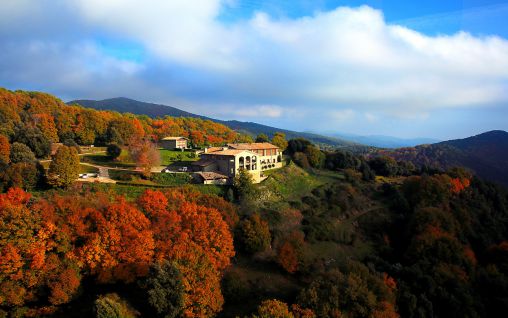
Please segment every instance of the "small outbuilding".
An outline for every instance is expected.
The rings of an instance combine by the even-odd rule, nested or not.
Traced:
[[[198,183],[206,184],[210,184],[223,185],[228,184],[229,180],[228,176],[222,174],[217,172],[196,172],[195,174],[194,172],[194,177]]]
[[[164,137],[159,143],[160,147],[161,147],[165,149],[184,149],[188,148],[188,139],[184,137]]]

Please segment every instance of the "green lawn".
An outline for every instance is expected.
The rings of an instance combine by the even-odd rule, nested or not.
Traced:
[[[154,184],[138,184],[132,183],[128,184],[96,183],[87,183],[82,185],[84,189],[85,188],[91,189],[107,193],[113,193],[116,195],[124,195],[128,200],[132,201],[138,198],[138,196],[148,189],[154,189]],[[229,186],[213,185],[185,185],[182,187],[188,187],[204,194],[221,196],[225,196]],[[155,185],[162,190],[165,188],[178,188],[183,186],[169,186]]]
[[[161,165],[165,166],[180,161],[195,161],[199,159],[199,156],[195,155],[195,153],[194,152],[186,151],[170,150],[164,149],[160,149],[159,152],[160,152],[161,160]]]
[[[91,148],[84,146],[80,146],[81,155],[82,154],[91,154],[99,152],[103,152],[106,151],[107,147],[95,147]]]
[[[134,162],[129,158],[127,151],[123,150],[122,149],[122,153],[118,159],[114,160],[109,156],[105,153],[98,153],[87,155],[81,157],[81,161],[102,166],[111,167],[128,168],[132,168],[136,166]]]
[[[327,182],[326,181],[304,170],[293,163],[291,163],[284,167],[276,170],[269,171],[269,178],[260,184],[259,187],[262,191],[267,191],[272,193],[268,196],[273,198],[273,200],[278,201],[282,200],[287,201],[295,198],[299,198],[313,189]]]
[[[80,173],[97,173],[100,171],[97,168],[85,165],[80,165]]]

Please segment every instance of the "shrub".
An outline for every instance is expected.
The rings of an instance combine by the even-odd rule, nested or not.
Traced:
[[[122,150],[118,145],[114,144],[111,144],[107,146],[107,151],[106,151],[108,156],[109,156],[113,159],[117,159],[120,155],[122,151]]]
[[[151,175],[151,179],[152,181],[162,185],[179,185],[188,184],[190,180],[190,178],[189,174],[183,173],[155,173]]]

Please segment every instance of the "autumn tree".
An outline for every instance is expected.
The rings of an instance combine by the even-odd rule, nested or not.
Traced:
[[[75,181],[77,177],[79,172],[80,162],[78,154],[76,149],[72,147],[68,147],[62,145],[57,151],[53,158],[49,168],[48,175],[48,183],[55,187],[67,187]]]
[[[257,314],[252,316],[254,318],[316,318],[316,316],[312,310],[303,308],[297,304],[293,304],[290,308],[286,303],[275,299],[270,300],[265,300],[258,306],[257,310]]]
[[[272,299],[274,300],[265,300],[258,306],[257,310],[258,314],[253,317],[255,318],[294,318],[293,313],[289,309],[287,304],[278,300]]]
[[[5,163],[9,163],[10,159],[10,145],[9,140],[6,136],[2,135],[0,135],[0,161],[2,161]]]
[[[131,157],[135,160],[137,167],[141,168],[145,176],[149,176],[151,173],[151,169],[152,167],[160,165],[161,160],[159,151],[154,144],[146,140],[144,140],[137,142],[132,142],[129,146],[129,150]]]
[[[17,162],[19,163],[14,163],[8,166],[4,172],[0,176],[6,188],[15,187],[22,188],[26,190],[30,190],[34,189],[41,180],[44,173],[43,167],[39,164],[34,162]]]
[[[282,241],[277,248],[277,261],[279,265],[283,268],[289,273],[293,273],[297,271],[299,266],[300,260],[302,257],[302,250],[305,243],[304,240],[304,234],[299,231],[292,231],[291,233],[282,239]]]
[[[43,301],[46,295],[51,303],[58,303],[59,299],[70,299],[76,290],[74,281],[68,280],[65,271],[61,271],[61,262],[54,252],[55,247],[54,240],[54,235],[56,231],[56,226],[51,220],[45,219],[39,211],[30,209],[28,203],[31,195],[18,188],[10,188],[7,193],[0,195],[0,306],[20,307],[35,297],[41,298]],[[49,294],[45,295],[44,286],[49,280]],[[61,287],[65,280],[65,291],[61,292]]]
[[[90,269],[92,273],[97,274],[99,281],[104,282],[121,281],[132,282],[138,277],[146,275],[148,268],[153,256],[154,242],[149,220],[133,205],[127,202],[121,197],[114,202],[108,203],[101,210],[89,209],[77,212],[85,215],[77,216],[84,224],[76,224],[82,227],[88,227],[86,231],[82,231],[78,238],[82,242],[72,253],[73,257],[86,267]]]
[[[38,128],[39,128],[42,134],[51,142],[59,142],[58,131],[55,124],[54,117],[48,114],[37,114],[33,116]]]

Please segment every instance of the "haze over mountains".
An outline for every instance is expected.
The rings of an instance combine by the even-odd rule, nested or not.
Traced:
[[[308,139],[315,143],[336,147],[361,147],[363,145],[384,148],[393,148],[413,146],[423,144],[438,142],[438,140],[426,138],[405,139],[389,136],[374,135],[372,136],[362,136],[349,134],[333,133],[325,135],[308,132],[298,132],[269,126],[251,122],[246,122],[234,120],[220,120],[192,113],[170,106],[144,102],[122,97],[100,100],[72,100],[68,104],[76,103],[86,107],[102,110],[112,110],[120,112],[127,112],[135,114],[143,114],[152,117],[162,117],[166,116],[181,117],[191,117],[211,120],[225,125],[235,130],[253,135],[257,135],[263,133],[271,136],[276,132],[284,132],[289,139],[300,137]]]
[[[398,160],[404,160],[413,162],[416,166],[426,166],[444,169],[461,166],[471,169],[478,175],[486,179],[508,185],[508,132],[500,130],[494,130],[474,136],[462,139],[451,140],[429,145],[423,145],[410,148],[403,148],[382,152]]]

